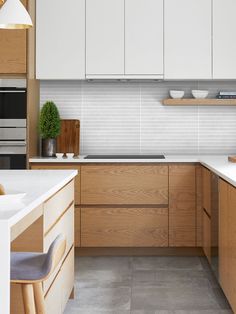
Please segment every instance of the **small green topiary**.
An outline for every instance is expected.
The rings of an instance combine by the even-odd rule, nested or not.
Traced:
[[[43,139],[49,139],[49,138],[53,139],[57,137],[60,133],[60,116],[57,108],[53,101],[47,101],[43,106],[40,113],[39,123],[39,127],[40,135],[41,135]]]

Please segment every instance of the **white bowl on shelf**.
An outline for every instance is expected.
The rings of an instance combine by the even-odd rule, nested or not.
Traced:
[[[59,158],[63,158],[64,154],[65,153],[56,153],[56,157]]]
[[[199,99],[203,99],[207,97],[209,93],[209,91],[205,90],[192,90],[192,94],[194,98]]]
[[[184,97],[185,92],[180,90],[170,90],[169,92],[171,97],[174,99],[180,99]]]
[[[74,153],[66,153],[67,158],[72,159],[74,157]]]

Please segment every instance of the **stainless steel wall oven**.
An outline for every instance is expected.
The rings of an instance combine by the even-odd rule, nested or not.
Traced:
[[[19,88],[10,87],[6,88],[0,88],[0,169],[26,169],[26,141],[27,135],[26,131],[27,107],[27,92],[25,88]]]

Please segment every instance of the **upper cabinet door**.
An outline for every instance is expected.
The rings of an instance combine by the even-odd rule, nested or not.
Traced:
[[[164,73],[165,79],[212,79],[212,60],[211,37],[212,29],[211,25],[212,21],[211,17],[212,11],[211,0],[165,0],[164,17],[165,40],[164,54],[165,64]]]
[[[163,76],[163,0],[125,0],[125,75],[138,75]]]
[[[86,76],[107,75],[124,75],[124,0],[87,0],[86,3]]]
[[[213,79],[236,79],[236,43],[235,39],[236,35],[236,21],[235,17],[236,7],[236,0],[213,0]]]
[[[85,79],[85,0],[72,0],[68,1],[60,0],[37,0],[36,31],[36,77],[39,79]]]

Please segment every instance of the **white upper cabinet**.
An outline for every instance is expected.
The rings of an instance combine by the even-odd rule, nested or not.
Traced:
[[[164,15],[164,27],[165,33],[164,44],[164,58],[165,62],[164,69],[164,75],[165,79],[212,79],[212,19],[212,9],[211,0],[165,0]],[[221,0],[222,4],[231,0]]]
[[[39,79],[85,79],[85,0],[72,0],[68,1],[60,0],[37,0],[36,3],[36,77]]]
[[[163,0],[125,0],[125,75],[139,75],[163,77]]]
[[[213,79],[236,79],[236,20],[235,16],[236,8],[236,0],[213,0]]]
[[[86,76],[109,76],[124,75],[124,0],[86,0]]]

